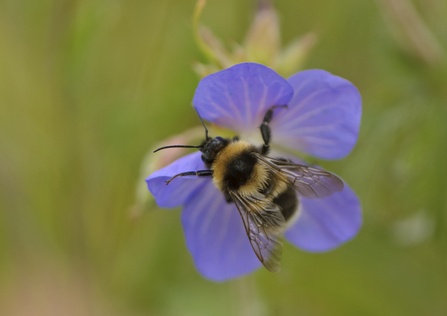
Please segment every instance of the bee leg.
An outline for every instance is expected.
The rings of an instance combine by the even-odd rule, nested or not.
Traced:
[[[169,180],[167,181],[165,181],[167,185],[174,179],[178,177],[191,176],[204,177],[213,175],[213,170],[198,170],[200,171],[196,171],[181,173],[176,175]]]
[[[229,193],[228,192],[224,192],[224,196],[227,203],[232,203],[233,201],[233,200]]]
[[[270,146],[269,144],[271,139],[271,130],[269,126],[269,124],[273,116],[273,112],[275,108],[280,107],[287,107],[287,105],[275,105],[267,110],[262,123],[260,127],[261,132],[264,143],[261,150],[261,154],[265,155],[269,152]]]

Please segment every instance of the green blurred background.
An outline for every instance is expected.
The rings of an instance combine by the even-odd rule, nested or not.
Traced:
[[[358,237],[340,248],[325,254],[308,254],[285,244],[281,274],[272,274],[262,269],[247,277],[219,284],[207,280],[199,275],[186,248],[180,221],[180,210],[167,211],[152,207],[135,212],[135,192],[142,162],[148,150],[158,142],[198,124],[196,115],[190,105],[199,78],[191,68],[193,61],[206,61],[193,40],[191,22],[195,1],[101,0],[0,0],[0,315],[447,315],[447,71],[446,62],[447,32],[447,3],[443,0],[312,1],[292,0],[273,2],[281,20],[282,42],[286,44],[297,36],[313,31],[319,39],[302,68],[322,68],[351,81],[359,88],[363,98],[363,115],[359,141],[353,152],[345,160],[319,163],[345,179],[361,198],[364,214],[364,225]],[[254,16],[256,1],[209,0],[200,20],[227,43],[241,41]]]

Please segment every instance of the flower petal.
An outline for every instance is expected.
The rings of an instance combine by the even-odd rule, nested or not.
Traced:
[[[362,223],[362,218],[360,201],[352,189],[345,183],[345,187],[343,191],[322,199],[315,199],[311,200],[301,197],[300,200],[302,212],[297,221],[285,234],[288,240],[301,249],[312,252],[322,252],[330,250],[353,238],[358,232]]]
[[[207,76],[201,80],[196,90],[193,102],[194,106],[202,117],[207,120],[234,130],[240,132],[252,131],[255,128],[259,127],[265,114],[267,109],[275,105],[284,105],[288,103],[293,94],[293,88],[287,81],[271,69],[260,64],[252,63],[241,63],[229,68]]]
[[[273,141],[282,145],[299,150],[324,159],[338,159],[348,155],[353,148],[357,140],[361,116],[361,97],[356,87],[348,81],[322,70],[306,70],[298,73],[289,78],[289,82],[295,89],[293,99],[288,103],[289,109],[277,113],[271,123]]]
[[[211,183],[210,179],[204,178],[198,178],[194,176],[180,177],[175,179],[168,185],[164,182],[178,174],[183,172],[203,170],[206,168],[200,157],[202,152],[195,152],[179,159],[166,167],[159,170],[151,174],[146,180],[149,191],[152,193],[157,203],[160,207],[171,208],[184,204],[190,195],[206,181]]]
[[[210,279],[216,281],[222,281],[230,278],[234,278],[251,272],[262,265],[257,258],[250,244],[238,211],[233,203],[226,203],[223,194],[210,182],[202,185],[185,204],[182,215],[182,221],[187,245],[193,256],[196,265],[201,274]]]

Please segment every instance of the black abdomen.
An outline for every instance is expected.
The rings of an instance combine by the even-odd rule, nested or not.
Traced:
[[[246,152],[239,155],[229,162],[227,168],[226,173],[224,179],[225,184],[229,190],[237,190],[241,186],[245,184],[250,178],[252,174],[256,159],[250,152]]]
[[[281,211],[286,221],[287,221],[294,215],[298,208],[298,200],[296,192],[294,188],[290,186],[286,191],[280,194],[280,195],[273,199],[273,203],[278,205],[281,209]]]

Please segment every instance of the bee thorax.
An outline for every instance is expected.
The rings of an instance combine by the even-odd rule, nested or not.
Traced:
[[[256,158],[249,153],[238,156],[228,163],[226,173],[224,177],[224,184],[227,190],[238,190],[242,186],[246,184],[252,178],[253,174],[253,170],[255,166],[256,162]]]
[[[262,188],[267,179],[264,179],[267,175],[262,166],[258,163],[256,156],[252,153],[255,149],[254,146],[247,142],[241,141],[231,143],[228,147],[227,147],[217,156],[215,161],[212,166],[214,172],[213,175],[213,180],[217,188],[224,192],[233,191],[237,191],[243,194],[254,194]]]

